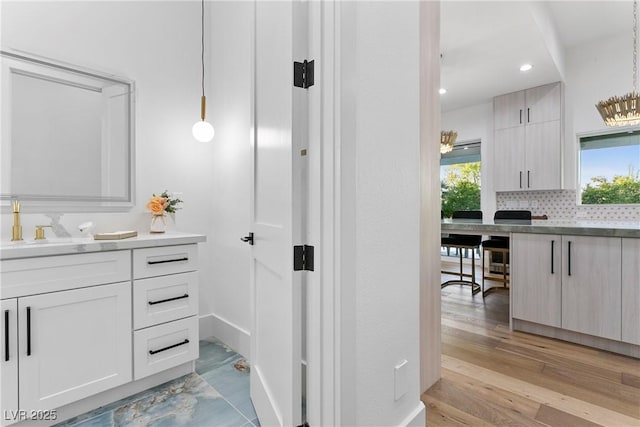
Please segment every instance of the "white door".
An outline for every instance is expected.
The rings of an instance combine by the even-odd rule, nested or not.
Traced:
[[[306,90],[293,87],[293,61],[304,61],[294,49],[303,44],[306,36],[294,39],[299,23],[304,21],[300,15],[304,6],[301,1],[255,1],[254,118],[251,206],[251,231],[254,239],[251,254],[251,276],[253,317],[251,336],[251,397],[261,424],[271,426],[296,426],[301,424],[301,272],[293,272],[293,244],[299,244],[302,224],[300,211],[299,182],[296,177],[300,172],[300,149],[306,126]]]

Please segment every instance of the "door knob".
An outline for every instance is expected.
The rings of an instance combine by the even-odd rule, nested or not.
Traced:
[[[245,236],[239,239],[244,242],[248,242],[251,245],[255,244],[254,243],[253,232],[249,232],[248,236]]]

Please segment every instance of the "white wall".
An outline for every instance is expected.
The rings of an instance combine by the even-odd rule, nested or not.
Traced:
[[[207,242],[200,245],[200,315],[214,314],[246,331],[250,324],[247,250],[238,239],[248,231],[248,186],[250,38],[249,23],[245,16],[250,2],[206,2],[209,9],[206,95],[208,103],[207,118],[216,126],[216,136],[211,143],[197,143],[191,135],[191,126],[200,116],[200,1],[22,2],[2,1],[2,48],[13,48],[129,78],[136,83],[136,206],[129,212],[64,214],[61,223],[73,234],[78,234],[77,225],[88,220],[95,221],[98,232],[132,228],[146,233],[150,218],[144,206],[151,194],[167,190],[178,193],[185,202],[177,214],[174,229],[207,235]],[[23,210],[22,222],[25,237],[31,237],[35,224],[49,223],[49,218]],[[225,322],[211,322],[215,317],[205,317],[202,332],[205,336]],[[3,240],[7,240],[11,222],[10,215],[3,214],[0,231]]]
[[[483,217],[491,219],[496,208],[496,201],[493,178],[493,103],[489,102],[442,113],[441,120],[443,130],[455,130],[458,134],[457,140],[461,142],[465,141],[480,140],[481,144],[481,208],[483,212]]]
[[[339,38],[340,120],[340,248],[341,338],[340,384],[342,425],[401,425],[421,414],[424,426],[423,406],[420,401],[419,318],[419,271],[420,235],[419,212],[420,206],[419,1],[401,2],[343,2],[340,6]],[[394,367],[404,360],[408,361],[406,392],[398,401],[394,397]]]

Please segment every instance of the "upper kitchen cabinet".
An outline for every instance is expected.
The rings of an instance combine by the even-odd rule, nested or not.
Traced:
[[[494,129],[495,191],[516,191],[561,189],[562,178],[561,167],[562,127],[562,89],[561,82],[550,84],[499,96],[494,98]]]

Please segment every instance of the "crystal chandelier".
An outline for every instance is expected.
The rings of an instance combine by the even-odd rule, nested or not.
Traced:
[[[633,86],[633,91],[621,97],[617,96],[612,97],[607,100],[600,101],[596,106],[606,125],[609,126],[620,126],[635,125],[640,123],[640,112],[638,108],[640,103],[640,95],[636,92],[637,72],[637,0],[634,0],[633,5],[633,78],[632,82]]]
[[[440,150],[441,154],[447,153],[453,150],[457,136],[457,132],[453,131],[441,131],[441,135]]]

